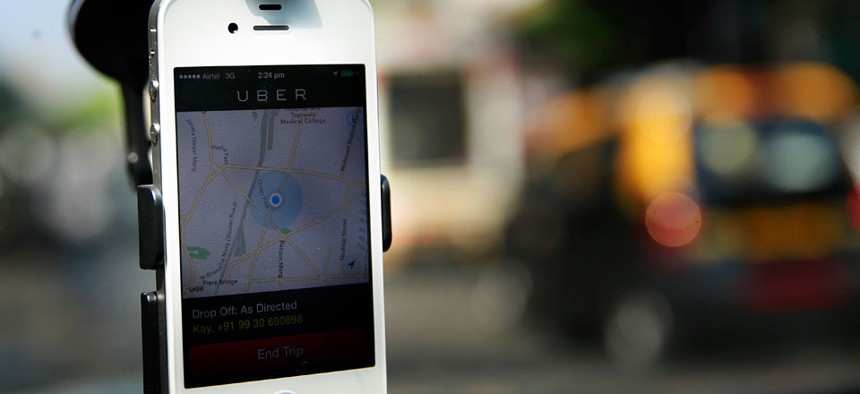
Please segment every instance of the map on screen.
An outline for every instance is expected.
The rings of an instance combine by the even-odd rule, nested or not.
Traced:
[[[181,256],[183,296],[189,298],[242,294],[361,283],[369,282],[369,271],[365,121],[362,107],[311,108],[178,112],[176,124],[179,183]]]

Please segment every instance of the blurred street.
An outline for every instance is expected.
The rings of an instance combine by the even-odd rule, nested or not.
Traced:
[[[386,279],[390,392],[399,394],[428,393],[702,393],[840,393],[854,393],[860,385],[860,346],[848,352],[844,344],[821,341],[768,349],[767,343],[756,349],[726,349],[703,356],[687,355],[668,360],[665,365],[646,372],[622,372],[607,361],[598,348],[572,342],[548,335],[544,329],[522,322],[511,322],[507,316],[495,320],[480,308],[498,308],[480,302],[476,284],[482,281],[478,274],[454,274],[436,268],[431,272],[397,274]],[[483,286],[502,285],[508,281],[499,280]],[[506,288],[493,289],[502,297]]]
[[[622,372],[608,361],[597,346],[564,340],[541,326],[520,320],[521,304],[518,271],[491,269],[480,271],[452,264],[438,263],[431,266],[417,266],[386,277],[389,392],[393,394],[446,393],[482,394],[531,393],[698,393],[851,394],[860,386],[860,346],[820,338],[809,332],[810,341],[779,345],[762,343],[754,347],[734,348],[730,345],[705,355],[689,354],[669,358],[665,364],[646,371]],[[30,311],[17,310],[7,297],[0,304],[0,313],[18,318],[5,321],[2,334],[4,379],[17,379],[21,386],[32,388],[4,392],[28,394],[79,393],[140,393],[138,307],[136,294],[150,287],[150,275],[134,267],[134,245],[117,244],[114,252],[98,257],[94,265],[45,265],[45,255],[30,255],[28,264],[3,264],[0,287],[29,292],[19,296],[31,299]],[[58,324],[70,327],[38,343],[10,339],[33,337],[33,330],[45,330]],[[41,286],[27,289],[14,285],[38,276]],[[89,283],[100,284],[85,290],[75,281],[82,277],[99,278]]]
[[[389,392],[393,394],[721,393],[732,394],[860,394],[860,27],[860,1],[708,0],[702,2],[610,0],[373,0],[378,42],[381,171],[391,180],[393,247],[384,255]],[[120,394],[141,392],[140,294],[155,288],[155,274],[138,269],[136,197],[124,169],[122,103],[116,83],[89,67],[73,47],[67,28],[68,0],[3,3],[0,41],[0,394]]]

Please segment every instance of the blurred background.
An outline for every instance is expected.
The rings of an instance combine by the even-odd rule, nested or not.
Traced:
[[[855,1],[753,0],[375,0],[380,72],[383,166],[392,183],[394,244],[385,257],[389,382],[391,393],[860,393],[860,195],[854,186],[860,166],[860,24],[860,3]],[[137,268],[136,199],[124,169],[120,91],[114,82],[97,73],[76,54],[66,29],[67,0],[0,2],[0,393],[141,393],[139,294],[154,288],[154,275]]]

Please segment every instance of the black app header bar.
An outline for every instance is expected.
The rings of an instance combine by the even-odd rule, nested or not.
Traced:
[[[294,65],[292,66],[239,66],[217,67],[186,67],[174,69],[174,79],[176,86],[176,112],[198,111],[333,107],[365,106],[365,74],[363,65]]]

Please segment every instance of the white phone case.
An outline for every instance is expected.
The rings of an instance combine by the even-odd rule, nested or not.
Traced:
[[[157,0],[150,15],[150,62],[153,135],[158,140],[153,149],[154,184],[160,189],[164,207],[165,265],[159,287],[165,298],[167,382],[170,393],[192,392],[197,393],[346,393],[381,394],[386,392],[386,386],[383,303],[381,193],[377,183],[380,177],[376,66],[372,9],[367,0]],[[185,389],[182,284],[178,174],[178,148],[174,69],[183,67],[331,65],[363,64],[366,90],[366,125],[367,197],[369,233],[369,280],[372,287],[373,337],[374,363],[370,367]],[[282,7],[276,14],[259,8],[260,4]],[[280,194],[273,199],[272,205],[280,205]],[[290,89],[290,95],[299,94]]]

